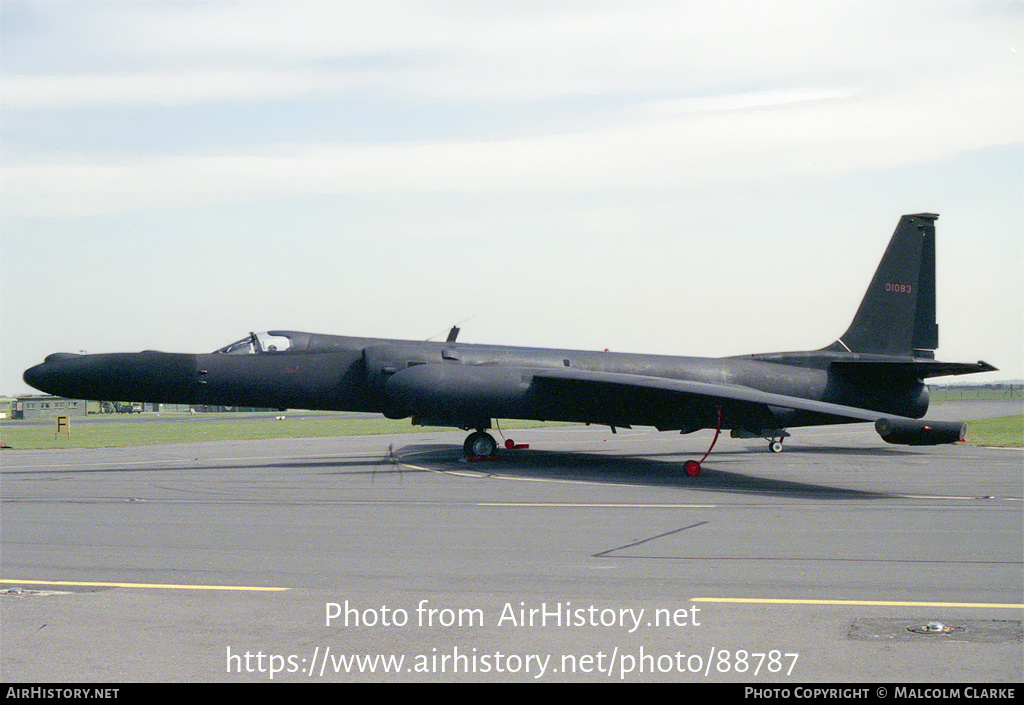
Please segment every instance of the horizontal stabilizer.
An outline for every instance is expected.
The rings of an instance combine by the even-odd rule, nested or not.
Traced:
[[[983,361],[971,363],[944,362],[917,358],[902,360],[851,360],[835,361],[830,363],[830,371],[844,376],[855,377],[913,379],[925,379],[934,377],[969,374],[994,371],[998,369]]]

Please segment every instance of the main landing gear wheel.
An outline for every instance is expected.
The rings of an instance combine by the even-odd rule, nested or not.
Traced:
[[[694,460],[688,460],[684,465],[684,471],[687,475],[691,477],[695,477],[699,475],[701,470],[701,466],[699,462]]]
[[[487,457],[495,455],[497,448],[497,444],[494,438],[488,433],[482,431],[478,431],[469,435],[464,443],[463,450],[465,456]]]
[[[769,450],[774,453],[781,453],[783,449],[783,444],[781,440],[770,440],[769,443]]]

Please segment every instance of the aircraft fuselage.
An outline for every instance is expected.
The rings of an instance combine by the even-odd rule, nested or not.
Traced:
[[[491,418],[519,418],[607,424],[612,426],[649,425],[665,430],[693,430],[717,425],[717,405],[704,398],[683,398],[658,389],[619,395],[614,385],[596,386],[585,395],[576,388],[562,390],[557,380],[535,381],[531,371],[552,370],[599,372],[750,388],[774,394],[859,407],[912,418],[922,417],[928,406],[927,388],[918,380],[851,381],[829,371],[829,361],[850,356],[822,353],[815,356],[777,354],[722,358],[704,358],[333,336],[291,332],[274,332],[293,341],[293,350],[238,353],[184,354],[153,352],[82,355],[58,354],[26,372],[25,379],[36,388],[69,397],[171,403],[376,412],[395,418],[412,416],[415,422],[486,429]],[[776,408],[759,420],[763,429],[848,421],[805,410]],[[726,403],[721,427],[760,431],[745,413],[732,413],[735,403]]]

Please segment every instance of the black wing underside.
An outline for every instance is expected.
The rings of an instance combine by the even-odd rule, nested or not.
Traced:
[[[722,410],[721,427],[754,430],[780,427],[780,417],[790,410],[805,412],[805,417],[815,423],[875,422],[882,418],[903,420],[903,417],[871,410],[771,393],[743,386],[661,378],[619,373],[579,370],[530,370],[538,391],[555,392],[561,399],[580,399],[592,412],[591,422],[627,427],[631,424],[655,426],[661,430],[694,430],[716,426],[718,422],[718,407]]]

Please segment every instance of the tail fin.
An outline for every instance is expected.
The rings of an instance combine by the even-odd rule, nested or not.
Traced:
[[[934,351],[938,346],[938,330],[935,311],[935,221],[939,215],[924,213],[905,216],[901,218],[849,329],[825,350],[888,355],[934,358]]]

